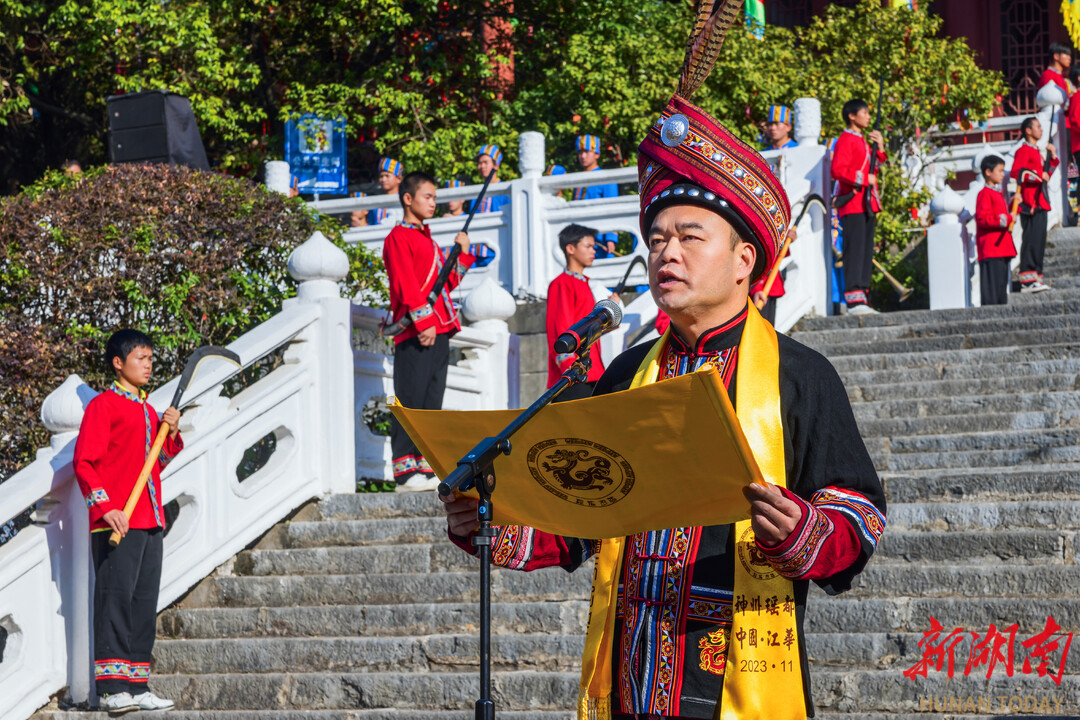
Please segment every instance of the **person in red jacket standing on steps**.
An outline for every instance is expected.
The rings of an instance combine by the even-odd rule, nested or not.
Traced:
[[[975,215],[977,252],[980,269],[980,292],[982,305],[1006,304],[1009,279],[1009,267],[1011,258],[1015,257],[1016,253],[1010,228],[1012,219],[1000,187],[1004,179],[1005,170],[1004,159],[995,155],[990,155],[981,160],[980,169],[986,185],[980,192],[977,198]]]
[[[873,258],[876,215],[881,209],[878,193],[878,176],[870,171],[871,153],[876,153],[879,165],[887,160],[882,133],[876,130],[863,135],[871,122],[869,107],[864,101],[856,99],[846,102],[842,109],[842,116],[848,128],[838,138],[831,165],[831,172],[837,186],[834,205],[841,224],[844,240],[844,275],[845,283],[844,300],[850,314],[874,313],[869,301],[869,293]],[[869,204],[865,199],[866,193],[870,193]]]
[[[1021,195],[1020,216],[1022,231],[1019,276],[1022,293],[1036,293],[1052,289],[1042,280],[1042,274],[1047,232],[1047,218],[1050,207],[1047,190],[1050,175],[1059,163],[1056,154],[1056,148],[1052,142],[1047,144],[1048,162],[1046,164],[1037,144],[1042,137],[1043,130],[1038,117],[1025,118],[1021,126],[1024,142],[1016,152],[1010,174],[1018,183]]]
[[[399,195],[404,211],[404,219],[391,230],[384,243],[383,258],[389,282],[391,312],[395,323],[408,313],[413,322],[394,338],[394,392],[399,402],[408,408],[441,409],[449,364],[449,338],[462,328],[450,294],[476,259],[469,251],[469,237],[460,231],[454,239],[462,251],[441,295],[432,304],[428,299],[446,258],[442,249],[434,241],[426,221],[433,217],[436,209],[436,181],[425,172],[411,172],[402,180]],[[395,418],[391,426],[391,438],[393,473],[397,491],[434,490],[439,482],[432,469],[415,444]]]
[[[101,709],[116,714],[140,710],[169,710],[174,702],[160,698],[148,690],[151,656],[156,634],[156,617],[162,562],[165,521],[160,472],[184,446],[178,428],[180,414],[176,408],[167,408],[159,422],[157,412],[150,406],[144,386],[149,382],[153,363],[153,343],[147,335],[129,328],[115,332],[106,343],[106,364],[116,375],[111,387],[88,403],[74,451],[73,468],[89,512],[93,561],[95,572],[93,625],[95,686]],[[144,465],[162,420],[172,428],[148,479],[145,491],[139,498],[129,519],[123,510]],[[114,530],[123,538],[115,548],[108,541]]]

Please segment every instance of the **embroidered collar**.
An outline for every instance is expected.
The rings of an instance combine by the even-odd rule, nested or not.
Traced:
[[[692,349],[681,339],[673,327],[670,342],[670,349],[679,354],[696,355],[716,353],[738,345],[748,313],[748,307],[730,320],[701,334],[697,341]]]
[[[148,393],[144,390],[140,388],[137,395],[124,388],[119,382],[114,380],[109,389],[118,395],[134,402],[145,403]]]
[[[416,224],[407,222],[403,220],[398,223],[398,225],[403,227],[420,231],[422,232],[426,230],[426,226],[423,224]]]
[[[864,136],[861,131],[853,129],[849,127],[850,128],[845,128],[844,132],[849,133],[861,138]]]
[[[572,277],[587,283],[588,279],[584,274],[580,273],[573,272],[567,269],[564,269],[564,273]]]

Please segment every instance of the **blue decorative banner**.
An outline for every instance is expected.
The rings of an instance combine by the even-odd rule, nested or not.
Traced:
[[[346,159],[346,122],[344,118],[331,119],[321,118],[311,114],[304,114],[297,120],[287,121],[285,128],[285,160],[289,163],[292,181],[299,192],[309,194],[347,194],[348,179]]]

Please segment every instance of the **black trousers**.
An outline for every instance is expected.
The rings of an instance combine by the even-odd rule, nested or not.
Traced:
[[[1011,258],[989,258],[979,262],[980,270],[980,286],[981,306],[1007,304],[1007,291],[1010,273],[1009,267]]]
[[[91,539],[95,576],[93,625],[96,691],[99,696],[127,692],[137,695],[147,690],[152,650],[155,641],[157,608],[162,565],[163,531],[157,528],[148,530],[132,529],[115,548],[108,543],[109,532],[92,533]]]
[[[433,346],[422,346],[417,338],[411,338],[397,345],[394,354],[394,391],[398,401],[405,407],[417,409],[441,409],[446,386],[449,358],[449,333],[439,333]],[[414,473],[427,467],[420,451],[397,420],[393,418],[391,429],[391,443],[393,462],[393,472],[395,479],[403,482]]]
[[[1043,274],[1043,265],[1047,235],[1047,211],[1038,208],[1033,214],[1022,213],[1020,217],[1022,232],[1022,241],[1020,253],[1020,281],[1025,284],[1034,282]]]
[[[874,248],[874,236],[876,225],[876,215],[872,213],[853,213],[840,218],[843,236],[843,264],[845,284],[845,295],[862,292],[866,298],[862,302],[869,304],[869,296]],[[858,299],[846,299],[847,304],[861,304]]]

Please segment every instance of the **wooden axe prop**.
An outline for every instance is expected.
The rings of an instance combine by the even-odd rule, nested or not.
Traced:
[[[455,243],[440,272],[428,297],[428,302],[433,305],[437,301],[449,279],[450,274],[456,266],[458,257],[461,252],[460,246]],[[380,329],[381,335],[388,337],[396,336],[413,324],[413,320],[407,310],[399,320],[389,325],[383,325]],[[482,189],[473,203],[461,232],[467,233],[470,224],[497,170],[495,167],[485,179]]]
[[[188,360],[180,377],[177,388],[169,406],[180,409],[181,397],[203,361],[212,358],[224,359],[241,367],[240,358],[236,353],[220,346],[203,346],[195,351]],[[134,511],[136,505],[146,486],[155,463],[171,430],[169,423],[161,422],[152,446],[124,508],[123,512],[129,521]],[[122,539],[119,532],[113,531],[109,538],[110,545],[116,547]]]

